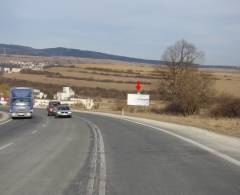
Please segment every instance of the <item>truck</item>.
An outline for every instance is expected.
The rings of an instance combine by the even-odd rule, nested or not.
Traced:
[[[33,94],[33,90],[32,88],[24,87],[15,87],[10,89],[9,109],[10,116],[14,119],[15,118],[32,118],[33,112],[33,107],[34,101]]]

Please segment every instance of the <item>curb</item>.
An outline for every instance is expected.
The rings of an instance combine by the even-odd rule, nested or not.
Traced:
[[[3,111],[0,111],[0,115],[2,115],[2,117],[0,119],[0,124],[3,123],[4,123],[10,119],[10,117],[8,113]]]

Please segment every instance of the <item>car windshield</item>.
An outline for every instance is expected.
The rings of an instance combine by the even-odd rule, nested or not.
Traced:
[[[59,107],[58,110],[69,110],[71,109],[67,106],[63,106],[65,107]]]
[[[11,104],[14,105],[29,105],[31,101],[31,99],[27,98],[14,98],[11,100]]]

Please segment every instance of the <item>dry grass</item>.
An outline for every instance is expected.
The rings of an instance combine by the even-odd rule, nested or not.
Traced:
[[[25,74],[13,73],[11,74],[4,74],[4,77],[7,78],[21,80],[37,82],[44,83],[56,84],[70,86],[83,87],[87,87],[94,88],[99,87],[109,89],[116,89],[121,91],[122,90],[128,90],[135,91],[135,84],[119,83],[99,82],[93,81],[69,79],[59,78],[52,78],[42,75],[33,75]],[[148,85],[142,85],[145,90],[152,89],[148,87],[150,86]]]
[[[47,71],[57,73],[57,72],[60,73],[65,76],[74,77],[85,78],[104,79],[108,79],[116,81],[136,81],[136,78],[140,78],[138,77],[133,77],[133,75],[131,74],[121,74],[123,76],[116,76],[120,74],[108,73],[104,72],[105,73],[101,74],[102,72],[92,71],[88,71],[78,68],[69,68],[57,67],[53,67],[55,68],[51,68],[47,69]],[[145,78],[140,81],[144,82],[156,82],[156,79],[145,79]],[[96,74],[97,73],[99,74]],[[106,75],[107,74],[109,75]]]
[[[212,74],[216,80],[216,89],[219,94],[224,93],[230,94],[237,97],[240,97],[240,71],[238,70],[227,70],[222,69],[218,70],[219,69],[212,69],[208,70],[203,70]]]
[[[105,64],[107,63],[93,64],[84,64],[76,65],[77,68],[102,68],[112,70],[110,69],[124,71],[130,70],[133,70],[135,72],[148,72],[155,71],[155,67],[153,65],[149,65],[137,64],[128,63],[114,62],[116,63],[111,63]]]
[[[240,80],[234,79],[236,80],[220,80],[216,81],[216,87],[217,91],[220,95],[220,93],[225,93],[230,94],[237,97],[240,97]],[[239,77],[240,79],[240,76]]]
[[[146,91],[151,90],[156,88],[158,80],[153,78],[141,78],[141,76],[149,76],[150,77],[156,75],[156,66],[150,65],[140,65],[116,62],[117,63],[112,63],[101,63],[83,64],[67,65],[63,67],[55,67],[47,69],[47,71],[52,72],[58,72],[65,76],[84,78],[103,79],[108,79],[116,81],[135,81],[139,80],[142,82],[148,82],[153,83],[150,85],[142,85],[142,89]],[[39,75],[11,74],[5,74],[4,77],[11,78],[27,80],[36,81],[46,83],[56,83],[66,85],[77,86],[100,87],[108,89],[129,90],[135,91],[135,84],[117,83],[111,83],[91,81],[79,81],[71,79],[57,78],[47,78],[44,76]],[[203,72],[210,72],[213,76],[216,81],[215,86],[216,86],[216,90],[219,94],[224,93],[231,94],[235,96],[240,97],[240,71],[234,70],[229,71],[225,70],[212,69],[208,70],[204,69]],[[109,71],[99,71],[89,70],[89,68],[96,68],[109,69]],[[121,76],[116,76],[114,72],[111,72],[111,70],[122,71],[124,72]],[[125,73],[125,72],[130,70],[134,74],[130,74]],[[104,73],[103,75],[99,74],[94,74],[94,72]],[[136,76],[136,74],[140,75],[140,76]]]
[[[133,115],[141,117],[148,118],[156,120],[169,122],[178,124],[187,125],[188,125],[205,129],[219,133],[225,134],[228,135],[240,137],[240,123],[239,119],[217,118],[204,117],[196,115],[197,116],[191,116],[187,117],[170,115],[158,115],[154,114],[134,113],[129,113],[129,115]]]

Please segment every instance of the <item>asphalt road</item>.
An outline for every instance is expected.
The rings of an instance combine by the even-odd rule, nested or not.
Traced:
[[[81,170],[88,156],[88,150],[91,136],[90,134],[89,127],[84,123],[75,118],[69,119],[56,119],[53,117],[47,117],[45,111],[36,111],[32,119],[26,119],[14,120],[4,125],[0,126],[0,195],[50,195],[69,194],[69,186],[74,186],[73,182],[77,182],[76,178],[80,176]],[[83,184],[78,184],[79,188],[85,183],[81,180]],[[77,191],[81,192],[82,188]]]
[[[0,126],[0,195],[26,195],[93,194],[126,195],[176,194],[191,195],[203,195],[240,194],[240,168],[193,145],[177,138],[159,131],[123,120],[83,113],[74,113],[74,117],[70,119],[56,119],[52,117],[47,117],[45,111],[37,110],[33,119],[15,120]],[[94,132],[92,124],[94,123],[98,127],[98,131]],[[93,123],[85,122],[83,118]],[[106,175],[103,173],[106,168]],[[104,142],[104,152],[102,146]],[[100,160],[105,158],[105,162]],[[106,188],[102,190],[104,184]]]

